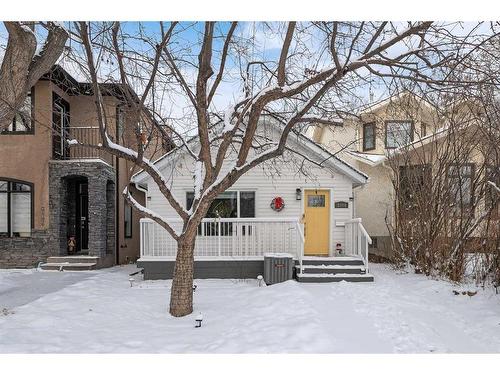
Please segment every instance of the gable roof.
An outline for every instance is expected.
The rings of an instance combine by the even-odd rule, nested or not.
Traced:
[[[303,141],[300,145],[304,146],[306,150],[317,155],[321,159],[323,160],[336,170],[348,176],[355,182],[355,186],[359,186],[367,183],[369,177],[365,174],[336,155],[332,153],[322,145],[315,142],[306,136],[298,132],[293,132],[293,134]],[[178,146],[154,161],[154,163],[160,170],[164,164],[168,163],[172,156],[179,152],[187,152],[183,146]],[[132,176],[131,182],[139,184],[148,178],[148,175],[143,169]],[[188,144],[198,143],[198,137],[196,136],[186,140]],[[294,137],[289,136],[287,142],[290,141],[294,142]],[[270,124],[274,124],[272,121]]]
[[[78,81],[66,70],[60,65],[56,64],[45,74],[39,79],[42,81],[49,81],[55,84],[70,96],[81,95],[93,95],[92,83],[88,82],[82,82]],[[119,99],[123,99],[127,93],[135,100],[139,103],[139,98],[133,89],[129,86],[121,83],[104,82],[99,84],[102,95],[115,97]]]
[[[373,112],[383,107],[392,103],[395,103],[408,97],[410,97],[414,99],[418,102],[423,104],[430,109],[435,110],[434,105],[424,98],[408,90],[403,90],[402,92],[394,94],[361,108],[359,112],[360,114],[364,114]]]

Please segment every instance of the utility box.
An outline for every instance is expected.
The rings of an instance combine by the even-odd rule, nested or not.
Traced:
[[[289,280],[293,278],[293,268],[294,264],[293,255],[286,253],[268,253],[264,255],[264,280],[267,285],[275,284]]]

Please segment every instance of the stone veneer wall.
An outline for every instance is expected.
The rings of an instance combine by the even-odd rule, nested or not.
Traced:
[[[114,230],[108,230],[115,224],[114,194],[109,194],[106,189],[110,185],[115,186],[115,169],[107,163],[97,160],[67,160],[63,161],[49,161],[49,206],[51,229],[58,244],[59,255],[67,255],[68,215],[69,208],[67,204],[68,186],[72,178],[86,177],[88,181],[89,237],[89,255],[105,258],[109,253],[114,254],[115,244]],[[111,252],[106,252],[107,248],[111,248]],[[111,195],[112,202],[107,202]]]
[[[55,251],[57,244],[49,230],[33,230],[31,237],[0,238],[0,268],[27,268],[34,267],[40,262],[45,262],[47,257],[57,255]]]
[[[115,171],[112,166],[99,160],[75,160],[49,161],[49,230],[32,230],[32,237],[0,238],[0,268],[21,268],[34,267],[40,262],[45,262],[49,256],[62,256],[67,255],[68,226],[74,227],[74,220],[69,213],[75,211],[74,178],[83,177],[88,178],[89,194],[89,255],[100,256],[100,266],[109,266],[114,264],[115,244]],[[34,209],[38,207],[35,201]]]

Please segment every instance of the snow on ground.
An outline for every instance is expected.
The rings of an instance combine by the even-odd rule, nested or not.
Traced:
[[[0,353],[69,353],[159,353],[347,353],[395,353],[500,352],[500,297],[491,290],[479,290],[475,296],[455,295],[452,290],[470,289],[412,274],[399,274],[384,265],[374,264],[371,270],[377,280],[373,283],[348,283],[304,284],[293,281],[259,288],[256,280],[196,280],[195,312],[188,317],[174,318],[167,313],[170,281],[140,281],[140,276],[131,288],[128,274],[136,269],[132,266],[121,267],[89,272],[42,272],[1,270],[0,275]],[[199,312],[203,313],[203,327],[194,329],[194,319]],[[8,306],[7,313],[1,313]]]

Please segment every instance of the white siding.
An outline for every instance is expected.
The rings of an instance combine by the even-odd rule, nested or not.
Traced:
[[[282,159],[278,159],[264,166],[257,167],[241,177],[229,190],[256,191],[256,201],[255,214],[257,218],[289,217],[302,218],[304,200],[296,200],[296,189],[301,187],[302,191],[307,188],[318,189],[331,189],[330,237],[330,253],[333,254],[336,243],[341,243],[344,249],[344,227],[335,224],[352,218],[352,180],[345,175],[329,167],[320,168],[309,162],[302,168],[308,172],[308,177],[298,172],[299,159],[288,154]],[[191,158],[185,154],[162,167],[162,174],[171,181],[171,188],[173,193],[182,204],[186,205],[186,193],[193,190],[193,174],[194,166]],[[152,180],[148,179],[144,181],[148,186],[148,193],[147,206],[151,209],[164,217],[178,218],[178,216],[168,203]],[[285,207],[281,212],[276,212],[270,208],[271,199],[278,196],[284,197]],[[349,208],[345,209],[334,208],[334,202],[343,201],[349,202]]]

